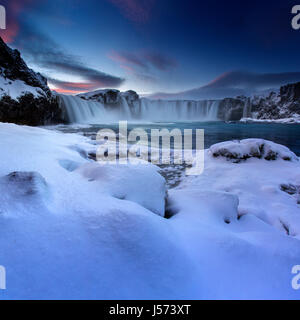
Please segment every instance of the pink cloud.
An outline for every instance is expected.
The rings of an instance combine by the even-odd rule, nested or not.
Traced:
[[[53,90],[59,93],[68,94],[76,94],[90,91],[105,87],[105,83],[99,82],[101,81],[85,82],[70,82],[58,80],[50,78],[49,83],[51,90]]]
[[[24,11],[31,5],[42,1],[32,0],[10,0],[8,1],[2,1],[1,4],[5,6],[6,10],[7,18],[7,26],[6,30],[2,30],[0,31],[0,35],[6,43],[10,43],[14,41],[15,38],[18,34],[20,27],[19,22],[20,14]]]

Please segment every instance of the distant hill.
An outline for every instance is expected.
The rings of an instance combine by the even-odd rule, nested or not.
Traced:
[[[300,72],[278,73],[269,73],[263,74],[238,71],[225,73],[208,84],[204,86],[190,90],[174,93],[157,93],[147,96],[147,98],[152,99],[177,100],[193,100],[216,99],[222,99],[227,97],[246,96],[257,95],[270,92],[280,88],[283,85],[300,81]]]

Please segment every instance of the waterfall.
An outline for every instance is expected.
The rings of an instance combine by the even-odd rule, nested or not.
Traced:
[[[182,100],[174,101],[152,100],[142,98],[129,104],[124,96],[121,97],[120,102],[114,105],[107,105],[94,100],[85,100],[77,96],[58,95],[60,105],[65,114],[65,120],[71,123],[86,123],[93,124],[111,122],[116,122],[120,120],[134,120],[159,122],[192,121],[217,121],[220,101],[216,100],[192,101],[186,101]]]
[[[245,118],[252,117],[251,112],[251,102],[249,98],[248,98],[244,105],[243,114],[243,118]]]

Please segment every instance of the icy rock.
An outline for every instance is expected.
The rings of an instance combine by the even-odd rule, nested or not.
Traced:
[[[295,186],[291,184],[282,184],[280,187],[282,191],[283,191],[291,195],[293,195],[297,193],[300,193],[300,186]]]
[[[239,141],[228,141],[219,143],[214,145],[210,147],[209,152],[213,157],[223,157],[236,163],[251,158],[256,158],[268,160],[274,160],[281,159],[287,161],[299,161],[296,155],[286,147],[266,140],[260,139],[246,139]]]
[[[1,179],[6,185],[7,189],[12,190],[15,194],[20,195],[27,195],[42,194],[46,191],[47,185],[46,181],[39,173],[35,172],[13,172],[6,176]]]
[[[98,188],[99,193],[107,193],[113,197],[123,200],[132,201],[153,212],[161,216],[165,216],[165,208],[166,188],[164,179],[158,172],[158,168],[151,164],[131,165],[101,165],[97,163],[88,163],[79,167],[75,172],[81,174],[84,178],[88,179],[91,183],[95,183],[95,188]]]

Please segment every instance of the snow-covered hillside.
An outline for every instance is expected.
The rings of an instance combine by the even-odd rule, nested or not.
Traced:
[[[14,50],[7,46],[0,36],[0,87],[5,91],[9,92],[11,98],[15,99],[22,95],[23,92],[30,92],[42,96],[50,96],[51,94],[50,90],[47,84],[47,79],[40,74],[35,72],[27,66],[25,62],[21,57],[19,50]]]
[[[27,85],[24,81],[20,80],[11,80],[0,76],[0,99],[4,96],[8,96],[15,100],[24,95],[30,93],[36,98],[41,97],[46,97],[45,93],[42,89],[38,87],[34,87]]]
[[[254,140],[216,145],[206,152],[205,172],[201,176],[185,179],[179,187],[169,191],[167,211],[173,215],[169,220],[164,218],[166,192],[163,179],[154,165],[101,166],[89,159],[88,154],[95,153],[96,144],[87,138],[73,134],[64,134],[39,128],[25,127],[9,124],[0,124],[0,143],[1,153],[0,176],[0,264],[5,266],[7,274],[7,290],[0,290],[0,299],[66,299],[70,298],[87,299],[160,299],[273,298],[299,298],[299,293],[291,288],[291,268],[299,263],[300,251],[299,189],[300,181],[300,163],[295,155],[284,147],[262,140]]]

